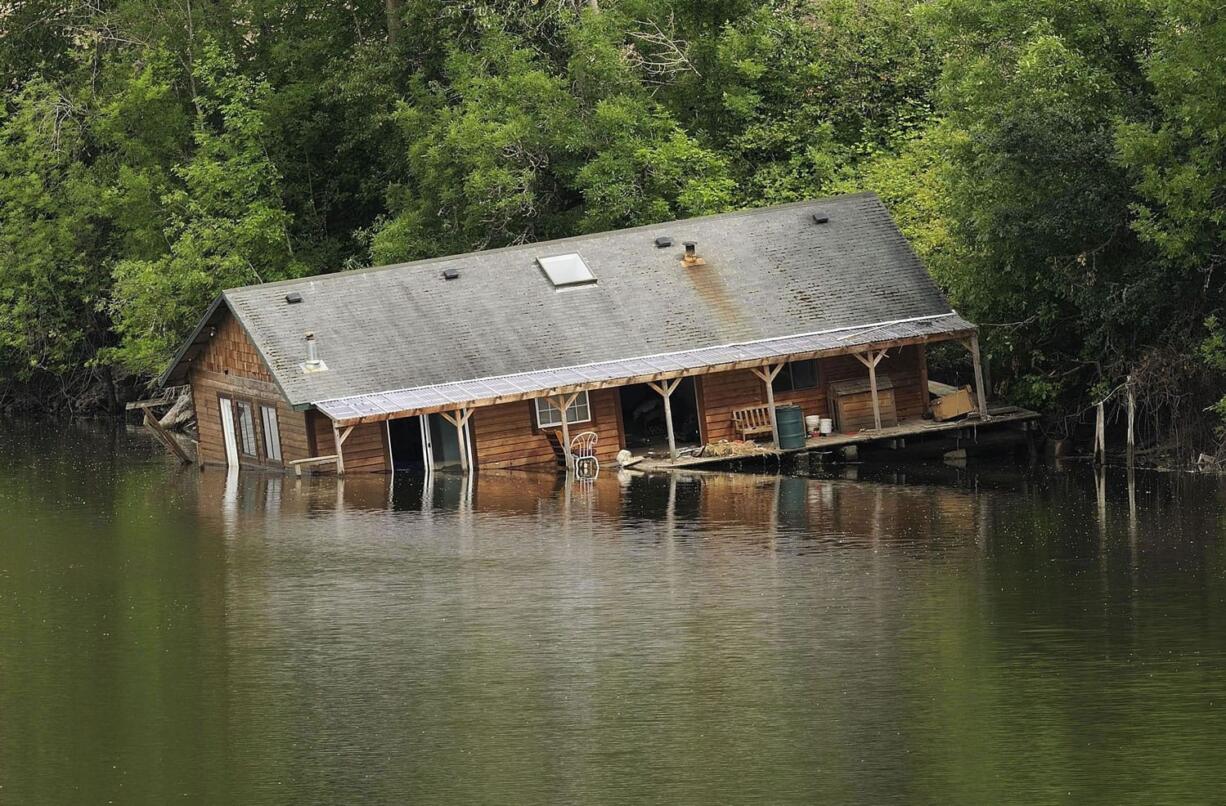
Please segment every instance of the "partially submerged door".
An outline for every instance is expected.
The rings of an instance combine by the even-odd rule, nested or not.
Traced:
[[[459,430],[438,413],[428,415],[428,434],[434,469],[459,469],[461,465],[460,440]]]
[[[234,410],[233,401],[229,398],[223,396],[219,398],[223,441],[227,466],[234,468],[239,467],[239,460],[237,438],[234,417]]]

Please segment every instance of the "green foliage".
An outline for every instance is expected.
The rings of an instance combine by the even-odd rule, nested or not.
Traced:
[[[576,230],[597,230],[724,210],[731,204],[733,184],[723,159],[698,143],[633,79],[632,68],[607,38],[620,32],[601,20],[591,22],[593,30],[577,29],[570,41],[586,46],[584,57],[574,56],[559,70],[514,35],[501,30],[486,33],[476,52],[453,47],[447,58],[444,82],[417,89],[398,111],[402,139],[408,143],[407,177],[390,192],[391,217],[374,235],[372,252],[377,263],[565,235]]]
[[[833,1],[820,4],[801,2],[761,4],[724,28],[695,54],[696,74],[679,81],[679,95],[690,99],[688,109],[696,127],[728,154],[740,186],[739,201],[745,204],[786,202],[819,195],[847,174],[861,155],[874,149],[889,147],[925,123],[930,116],[929,96],[938,65],[928,49],[928,37],[913,23],[908,0]]]
[[[193,134],[195,152],[190,161],[175,170],[176,184],[159,199],[167,221],[164,234],[168,249],[157,258],[126,259],[116,264],[112,315],[123,345],[107,353],[109,357],[142,372],[156,373],[210,300],[224,288],[285,278],[302,272],[303,267],[294,257],[287,231],[291,218],[280,202],[279,175],[264,151],[262,136],[266,127],[263,109],[269,90],[266,84],[238,74],[234,62],[211,44],[202,50],[195,67],[195,76],[202,93],[195,99],[199,111]]]
[[[1226,47],[1226,18],[1216,6],[1193,1],[1155,4],[1161,20],[1145,70],[1154,90],[1151,100],[1156,112],[1120,127],[1117,137],[1123,163],[1133,170],[1140,198],[1132,205],[1136,215],[1133,226],[1143,239],[1153,244],[1170,264],[1204,275],[1207,281],[1223,261],[1223,233],[1226,222],[1226,140],[1226,107],[1221,100],[1226,84],[1226,65],[1220,57]]]
[[[213,294],[229,286],[866,189],[878,192],[957,309],[982,323],[997,389],[1018,403],[1077,410],[1095,388],[1115,388],[1126,374],[1170,400],[1218,400],[1225,375],[1212,315],[1223,310],[1224,114],[1226,27],[1219,9],[1201,0],[1072,3],[1038,0],[601,0],[403,0],[287,5],[262,0],[201,10],[128,0],[76,8],[29,0],[9,9],[0,67],[0,395],[17,388],[81,387],[80,376],[112,368],[146,377],[160,369]]]
[[[87,138],[76,103],[42,80],[29,82],[10,102],[8,112],[0,121],[0,375],[28,381],[39,373],[64,374],[88,359],[98,336],[96,304],[107,286],[104,268],[98,264],[99,223],[96,217],[96,190],[81,160]]]
[[[1204,325],[1208,333],[1199,346],[1199,354],[1204,364],[1219,373],[1226,373],[1226,329],[1214,314],[1206,318]],[[1219,429],[1219,436],[1226,430],[1226,395],[1212,405],[1212,409],[1221,422]]]

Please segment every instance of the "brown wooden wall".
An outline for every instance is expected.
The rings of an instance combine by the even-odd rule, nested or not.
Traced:
[[[536,428],[535,402],[528,400],[475,409],[470,421],[478,467],[486,468],[513,468],[553,465],[557,460],[546,433]],[[589,392],[592,422],[570,426],[571,437],[583,431],[594,431],[598,434],[597,457],[601,463],[612,462],[624,444],[618,389],[606,389]]]
[[[307,457],[309,453],[305,419],[303,413],[294,411],[284,400],[261,357],[233,316],[226,316],[210,341],[193,361],[188,377],[192,390],[198,425],[198,458],[201,463],[224,465],[226,461],[220,419],[219,395],[251,401],[254,405],[256,437],[260,458],[240,457],[243,466],[280,467],[281,463],[271,462],[263,458],[264,444],[263,426],[257,405],[276,405],[283,462]]]
[[[390,471],[391,467],[387,438],[386,423],[380,422],[356,425],[342,444],[345,473]],[[332,420],[318,413],[312,413],[307,416],[313,436],[317,456],[336,454]],[[316,473],[331,473],[336,470],[331,464],[317,466]]]
[[[738,438],[732,423],[732,411],[766,403],[765,385],[750,370],[738,371],[703,376],[699,379],[700,399],[704,414],[704,440],[708,443]],[[928,397],[925,347],[918,345],[891,349],[878,366],[878,376],[888,376],[894,384],[895,405],[900,420],[919,418],[925,413]],[[781,393],[775,396],[776,404],[793,403],[800,406],[804,415],[832,416],[827,399],[828,384],[842,380],[867,378],[867,369],[853,355],[847,355],[818,361],[818,388]]]

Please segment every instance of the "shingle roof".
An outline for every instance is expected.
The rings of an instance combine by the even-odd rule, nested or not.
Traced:
[[[760,341],[952,312],[876,195],[864,193],[376,268],[228,290],[222,296],[265,358],[291,404],[304,405],[350,397]],[[537,264],[537,257],[579,253],[598,279],[594,285],[556,291]],[[314,332],[327,371],[304,373],[305,333]],[[681,262],[684,241],[694,241],[705,265],[685,268]],[[948,316],[948,330],[968,328],[968,322]],[[671,236],[673,247],[657,248],[657,236]],[[291,291],[302,294],[302,303],[288,304],[285,298]],[[458,279],[444,280],[443,270],[459,270]],[[830,217],[828,223],[814,223],[814,213]]]

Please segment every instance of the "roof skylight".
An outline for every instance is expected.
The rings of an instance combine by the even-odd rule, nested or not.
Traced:
[[[537,257],[538,264],[555,287],[562,288],[592,284],[597,281],[595,276],[579,254],[573,253],[547,257]]]

